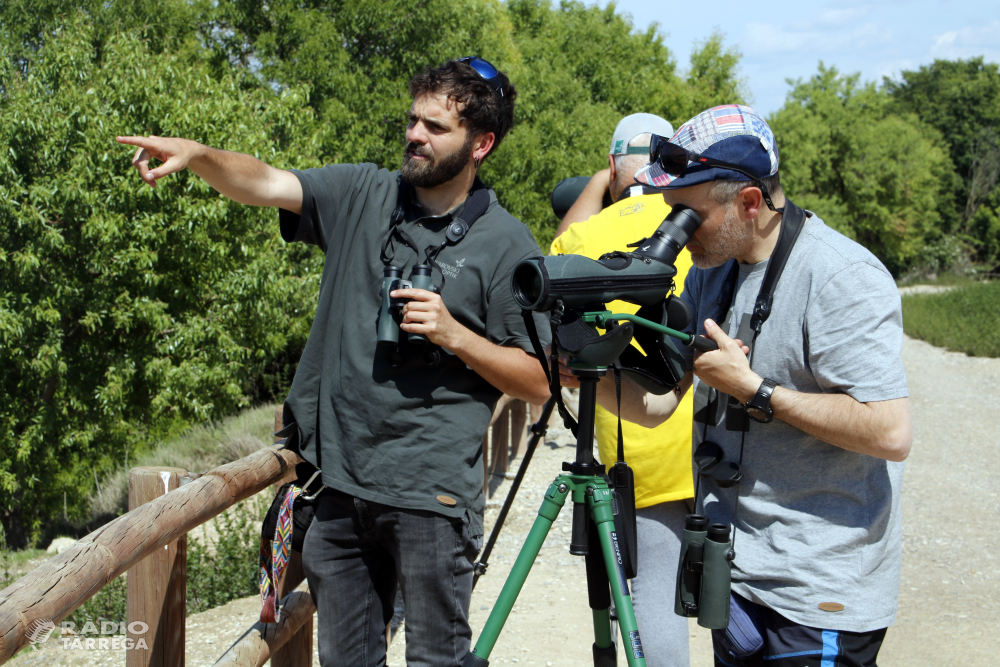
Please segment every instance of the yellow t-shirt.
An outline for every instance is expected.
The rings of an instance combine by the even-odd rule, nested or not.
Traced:
[[[689,391],[668,421],[652,429],[622,420],[625,459],[635,473],[637,508],[693,497],[691,454],[693,408],[692,392]],[[659,193],[625,198],[585,221],[573,224],[551,244],[550,254],[578,254],[596,259],[606,252],[631,250],[627,245],[653,234],[670,210]],[[598,405],[596,412],[596,430],[601,460],[609,469],[617,459],[617,416]],[[689,252],[685,249],[677,256],[677,291],[682,291],[685,277],[692,264]],[[640,307],[616,300],[606,306],[613,312],[635,313]]]

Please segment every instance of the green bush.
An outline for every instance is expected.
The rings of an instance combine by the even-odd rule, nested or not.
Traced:
[[[516,126],[504,146],[484,163],[483,176],[511,212],[525,221],[546,248],[556,225],[547,195],[560,179],[606,167],[606,142],[620,116],[640,110],[658,113],[677,123],[718,100],[737,101],[742,89],[736,72],[739,56],[715,34],[696,48],[689,79],[682,79],[657,27],[635,33],[629,20],[615,11],[567,1],[554,6],[543,0],[401,0],[230,2],[79,0],[68,2],[14,0],[0,8],[0,384],[7,401],[0,404],[0,516],[13,546],[22,547],[38,539],[43,525],[62,513],[64,496],[70,523],[88,519],[88,498],[99,478],[138,458],[156,441],[261,401],[283,398],[310,327],[323,260],[318,251],[280,241],[275,212],[242,206],[220,197],[192,173],[175,174],[152,190],[141,183],[128,163],[131,149],[114,144],[116,134],[175,135],[254,155],[281,169],[366,161],[395,169],[401,156],[409,77],[422,69],[462,54],[480,53],[510,72],[520,91]]]
[[[991,357],[1000,357],[1000,281],[963,286],[950,291],[931,294],[915,294],[903,296],[902,302],[904,329],[907,335],[927,341],[933,345],[964,353],[970,356]]]

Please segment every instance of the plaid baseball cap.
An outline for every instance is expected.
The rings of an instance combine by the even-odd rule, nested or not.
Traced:
[[[723,105],[706,110],[687,122],[670,138],[670,142],[694,153],[738,166],[761,179],[778,173],[779,160],[778,151],[773,133],[764,119],[751,108],[743,105]],[[634,177],[639,183],[660,189],[684,188],[715,180],[748,180],[746,175],[723,167],[689,164],[684,176],[677,177],[669,175],[655,161],[637,172]]]
[[[656,134],[662,136],[671,136],[674,132],[673,127],[669,122],[658,116],[647,113],[636,113],[623,118],[618,124],[613,136],[609,155],[644,154],[648,156],[649,152],[648,146],[641,146],[629,147],[629,143],[638,135],[645,133]]]

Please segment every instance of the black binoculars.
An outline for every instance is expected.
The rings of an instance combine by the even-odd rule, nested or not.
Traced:
[[[377,342],[394,345],[387,355],[390,366],[400,366],[403,360],[398,348],[401,332],[404,339],[410,343],[428,347],[422,352],[428,364],[435,365],[440,359],[439,351],[429,348],[429,341],[425,335],[402,332],[399,327],[402,317],[402,308],[411,299],[403,298],[395,298],[390,296],[391,291],[411,288],[437,291],[433,281],[430,264],[417,264],[412,267],[409,279],[402,279],[403,269],[399,267],[390,265],[384,268],[381,295],[382,302],[379,314],[377,328]]]
[[[675,592],[675,614],[685,617],[696,617],[699,625],[711,629],[725,629],[729,626],[730,607],[732,544],[729,525],[723,524],[709,524],[708,516],[689,514],[686,518],[680,554]]]

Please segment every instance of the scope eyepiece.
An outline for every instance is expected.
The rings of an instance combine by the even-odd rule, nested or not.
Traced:
[[[679,252],[688,242],[702,222],[699,216],[689,207],[682,205],[675,205],[671,211],[651,237],[645,240],[637,249],[636,254],[668,264],[673,265]]]

